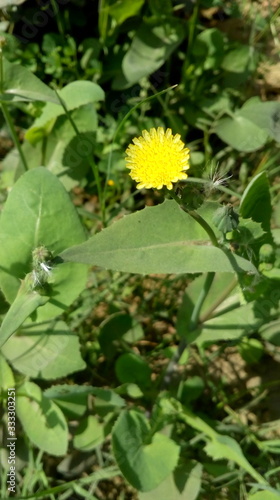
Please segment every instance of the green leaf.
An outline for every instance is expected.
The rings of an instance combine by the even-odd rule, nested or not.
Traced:
[[[0,396],[1,394],[1,390],[4,395],[10,387],[11,388],[15,387],[15,382],[13,373],[9,365],[1,353],[0,356]]]
[[[224,53],[224,40],[221,31],[215,28],[211,28],[204,30],[198,34],[193,45],[192,54],[195,60],[195,64],[202,64],[203,69],[205,70],[218,68],[222,61]]]
[[[192,376],[194,377],[190,377],[185,381],[181,381],[179,387],[178,391],[180,402],[181,400],[182,404],[187,405],[191,402],[199,398],[203,392],[205,386],[204,382],[202,378],[198,376]]]
[[[100,423],[97,417],[91,415],[83,419],[82,419],[75,431],[74,439],[73,442],[74,448],[86,452],[93,450],[103,442],[105,438],[105,434],[104,425]]]
[[[245,271],[256,272],[254,266],[248,261],[211,245],[207,234],[201,226],[189,215],[179,208],[175,201],[166,201],[162,204],[154,207],[148,207],[143,210],[124,217],[93,237],[83,244],[61,252],[60,257],[67,262],[80,262],[120,271],[135,273],[192,273],[213,271],[226,272]]]
[[[248,364],[257,363],[259,362],[264,352],[264,349],[262,344],[259,340],[252,338],[250,338],[244,337],[238,347],[239,349],[240,354],[242,357]]]
[[[50,297],[42,296],[37,292],[31,289],[29,283],[28,285],[28,280],[24,280],[21,284],[18,292],[16,297],[8,311],[5,316],[0,329],[0,347],[2,347],[5,343],[11,336],[23,323],[38,307],[42,306],[48,302],[49,298]]]
[[[128,18],[136,15],[143,5],[145,0],[134,0],[132,3],[131,0],[123,0],[121,1],[117,0],[108,6],[108,13],[116,20],[119,25],[123,23]]]
[[[72,245],[84,241],[85,235],[75,209],[60,181],[43,167],[38,167],[27,172],[18,180],[9,195],[1,215],[0,224],[0,261],[5,267],[0,268],[0,285],[8,302],[12,303],[17,294],[20,282],[31,269],[31,263],[32,251],[39,246],[43,245],[55,256],[64,249]],[[56,316],[72,303],[85,287],[87,272],[86,267],[79,265],[59,264],[53,268],[51,275],[51,281],[48,286],[49,303],[37,310],[37,322],[47,320]]]
[[[151,370],[149,366],[145,360],[138,355],[131,353],[125,353],[119,357],[117,361],[115,366],[116,374],[118,378],[121,383],[134,383],[138,385],[142,388],[147,386],[151,384]]]
[[[121,345],[121,340],[124,340],[129,343],[134,343],[143,338],[143,327],[133,318],[128,314],[120,313],[116,313],[105,320],[101,325],[98,340],[103,353],[109,360],[114,357]]]
[[[139,386],[133,383],[125,383],[117,388],[116,390],[118,393],[119,394],[123,394],[128,396],[133,399],[137,399],[143,397],[143,393]]]
[[[64,186],[68,191],[80,182],[84,177],[89,167],[89,159],[93,154],[96,140],[95,135],[95,131],[98,125],[97,114],[92,104],[86,104],[70,112],[72,119],[80,132],[78,136],[66,116],[59,116],[51,130],[47,132],[46,141],[44,148],[44,165],[50,171],[57,176]],[[35,168],[42,160],[42,139],[44,132],[41,136],[37,137],[38,127],[30,131],[29,139],[35,143],[31,145],[29,141],[25,141],[22,148],[25,155],[29,160],[29,169]]]
[[[221,118],[218,122],[215,128],[215,133],[226,143],[238,151],[245,152],[250,152],[255,151],[263,147],[267,140],[268,136],[266,131],[246,118],[237,114],[232,117]]]
[[[249,473],[258,483],[267,484],[266,480],[252,467],[244,455],[238,443],[231,437],[219,434],[209,425],[196,415],[189,410],[181,406],[178,402],[174,400],[173,405],[178,412],[178,416],[189,425],[198,431],[204,433],[210,440],[205,447],[205,451],[215,460],[221,459],[230,460],[234,462]]]
[[[263,339],[271,343],[272,344],[280,347],[280,319],[275,320],[264,325],[259,329],[259,333]]]
[[[100,86],[93,82],[87,81],[79,81],[71,82],[62,89],[58,91],[59,96],[64,102],[68,111],[70,111],[85,105],[90,104],[92,110],[92,103],[94,103],[104,99],[105,95]],[[65,114],[64,108],[62,106],[59,100],[59,105],[52,103],[48,103],[46,104],[40,117],[35,120],[31,128],[27,131],[25,136],[27,140],[32,139],[34,133],[37,129],[45,126],[49,121],[54,119],[61,115]]]
[[[3,348],[2,352],[11,363],[15,369],[24,374],[34,378],[42,378],[47,380],[62,377],[77,371],[83,370],[86,366],[80,354],[78,337],[70,331],[67,325],[63,321],[59,321],[53,326],[44,324],[22,330],[20,336],[15,336],[9,340]]]
[[[122,63],[123,77],[116,78],[113,83],[114,89],[127,88],[140,80],[140,79],[153,73],[160,68],[182,41],[185,35],[183,27],[180,21],[175,19],[170,19],[163,24],[155,26],[153,22],[148,20],[141,25],[133,39],[131,46],[125,55]]]
[[[68,438],[68,430],[67,423],[63,414],[56,404],[52,402],[44,396],[40,388],[35,384],[31,382],[26,382],[18,388],[16,405],[17,415],[23,427],[24,431],[28,437],[39,449],[52,455],[59,456],[63,455],[67,452]]]
[[[280,493],[275,490],[273,491],[263,490],[248,496],[248,500],[279,500],[280,496]]]
[[[150,492],[143,493],[139,492],[139,500],[153,500],[157,499],[172,500],[196,500],[201,489],[202,471],[202,464],[193,462],[187,463],[183,463],[178,466],[173,473],[168,476],[158,487]]]
[[[148,491],[157,487],[173,470],[176,466],[179,456],[179,448],[177,444],[166,436],[157,432],[152,437],[150,427],[148,421],[142,414],[133,410],[131,411],[125,411],[121,413],[113,429],[112,439],[114,454],[119,467],[125,477],[135,489],[142,491]]]
[[[238,113],[240,117],[241,116],[249,120],[260,128],[264,130],[268,135],[280,143],[280,103],[277,101],[268,101],[264,102],[258,101],[254,98],[252,98],[245,102],[245,103]]]
[[[11,63],[7,60],[3,58],[3,89],[4,93],[0,96],[0,100],[7,101],[34,101],[51,102],[59,105],[59,101],[54,91],[52,90],[26,68],[20,65],[13,63]]]
[[[54,400],[62,409],[65,414],[71,418],[75,418],[84,414],[87,408],[87,400],[89,394],[95,395],[100,401],[104,401],[111,405],[112,409],[124,407],[126,402],[117,394],[113,391],[108,389],[103,389],[90,386],[82,386],[61,384],[63,385],[56,385],[51,387],[44,392],[45,397]]]
[[[194,331],[186,335],[189,342],[193,342],[198,345],[210,345],[221,341],[230,340],[236,340],[245,334],[250,333],[264,322],[264,318],[257,318],[255,314],[254,303],[249,303],[238,307],[236,307],[231,310],[227,310],[227,308],[223,314],[221,312],[215,317],[203,323]]]
[[[81,417],[87,409],[87,403],[89,391],[87,386],[69,385],[56,385],[49,388],[44,391],[44,396],[48,398],[53,400],[62,410],[65,415],[70,419],[77,418]]]
[[[272,211],[270,192],[270,188],[266,172],[262,172],[252,178],[252,179],[243,193],[240,205],[240,215],[244,218],[252,218],[254,221],[262,223],[263,229],[269,233],[270,231],[270,223]]]
[[[246,471],[257,481],[261,483],[266,483],[266,482],[251,465],[248,461],[243,454],[242,450],[239,445],[234,439],[229,436],[221,435],[217,434],[213,440],[206,445],[205,449],[206,453],[210,456],[215,460],[225,459],[233,461]]]
[[[223,88],[237,88],[248,80],[249,76],[254,72],[257,66],[257,62],[258,60],[256,51],[253,51],[251,46],[249,44],[245,45],[239,44],[240,45],[228,52],[225,56],[221,66],[225,71],[223,86]]]

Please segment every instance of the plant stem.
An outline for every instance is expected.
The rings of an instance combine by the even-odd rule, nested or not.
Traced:
[[[98,195],[99,200],[101,209],[101,215],[103,226],[106,227],[106,216],[105,197],[101,187],[100,175],[96,164],[91,156],[87,154],[87,160],[89,163],[93,172],[96,183]],[[55,90],[56,94],[65,113],[77,136],[77,137],[81,137],[81,134],[71,115],[59,93]]]
[[[238,281],[235,277],[230,284],[228,286],[216,300],[203,315],[201,318],[202,323],[208,320],[216,309],[228,296],[237,285]]]
[[[28,165],[25,157],[22,150],[21,145],[14,127],[13,121],[9,112],[7,105],[3,102],[1,102],[1,106],[3,114],[7,124],[13,141],[18,151],[21,160],[25,171],[28,171]]]
[[[206,276],[205,282],[203,287],[196,302],[195,306],[192,313],[190,321],[188,330],[189,332],[194,330],[197,326],[199,322],[199,317],[201,310],[203,304],[208,294],[212,284],[215,276],[215,272],[208,272]]]
[[[208,294],[212,284],[215,276],[215,272],[208,272],[203,287],[200,292],[198,299],[192,312],[191,318],[187,329],[188,333],[194,331],[197,327],[199,323],[199,316],[204,302]],[[182,354],[188,345],[186,337],[183,337],[180,341],[176,352],[171,360],[168,365],[166,371],[163,381],[163,386],[165,387],[169,385],[172,379],[172,375],[177,364]]]
[[[63,24],[60,13],[59,8],[55,0],[50,0],[51,6],[52,4],[53,11],[55,15],[58,29],[60,35],[65,35],[64,30]]]
[[[14,126],[13,121],[9,112],[8,107],[5,102],[2,101],[1,104],[2,111],[8,127],[15,146],[16,146],[17,149],[25,171],[28,171],[28,167],[27,162],[24,155],[22,151],[21,145],[15,130]],[[3,76],[3,55],[2,48],[5,42],[5,41],[2,40],[4,39],[0,40],[0,94],[4,93],[3,92],[3,83],[4,85]]]
[[[189,210],[185,208],[182,204],[181,200],[172,189],[169,192],[171,196],[178,204],[183,211],[184,211],[196,220],[203,228],[207,233],[212,243],[215,247],[219,247],[219,244],[216,237],[214,232],[205,219],[204,219],[194,210]]]

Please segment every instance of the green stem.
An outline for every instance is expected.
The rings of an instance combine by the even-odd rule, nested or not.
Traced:
[[[53,11],[55,15],[57,24],[58,30],[61,35],[64,35],[64,29],[63,24],[60,13],[59,8],[55,0],[50,0],[51,6],[52,4]]]
[[[3,76],[3,55],[1,41],[0,39],[0,93],[3,94],[3,85],[4,81]]]
[[[186,209],[182,204],[181,200],[172,189],[169,192],[172,198],[177,202],[181,209],[187,213],[197,221],[203,228],[207,233],[212,243],[215,247],[219,247],[219,244],[216,237],[214,232],[205,219],[204,219],[195,211]]]
[[[216,300],[203,315],[201,318],[202,323],[206,321],[210,318],[212,314],[217,308],[220,304],[224,302],[224,301],[232,291],[237,286],[238,282],[238,281],[235,277],[230,284],[228,286]]]
[[[215,276],[215,272],[208,272],[206,276],[205,282],[203,287],[201,291],[192,313],[190,321],[188,330],[189,332],[194,330],[197,326],[199,321],[199,317],[201,310],[203,304],[207,296],[213,282]]]
[[[25,157],[22,150],[21,145],[15,130],[14,126],[13,121],[9,112],[8,108],[4,102],[1,102],[1,106],[3,114],[7,124],[13,141],[18,151],[21,160],[25,171],[28,171],[28,165]]]
[[[100,178],[99,171],[96,164],[93,159],[89,154],[86,159],[89,163],[93,172],[96,183],[97,188],[98,196],[100,203],[102,219],[103,226],[106,227],[106,216],[105,197],[101,187],[101,183]],[[63,100],[57,91],[55,90],[56,94],[65,113],[77,136],[78,137],[82,136],[79,130],[67,108]]]
[[[218,190],[225,193],[240,199],[242,198],[242,195],[231,190],[232,189],[227,188],[221,184],[216,183],[218,184],[213,183],[209,178],[209,180],[205,179],[192,177],[188,177],[184,182],[189,183],[200,184],[204,184],[207,190],[207,185],[209,185],[211,191]]]

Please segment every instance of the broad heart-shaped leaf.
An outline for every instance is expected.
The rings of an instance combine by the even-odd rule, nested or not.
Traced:
[[[175,468],[179,457],[179,446],[173,441],[163,434],[155,433],[152,437],[150,427],[147,419],[140,413],[133,410],[131,411],[125,411],[121,413],[113,429],[112,439],[114,454],[119,467],[125,477],[137,490],[144,491],[148,491],[157,487]]]
[[[34,101],[51,102],[56,104],[60,103],[58,98],[53,90],[52,90],[25,67],[14,63],[10,63],[7,59],[3,59],[3,94],[0,95],[0,101]]]
[[[86,366],[80,354],[78,337],[70,331],[66,324],[62,321],[58,321],[54,326],[45,324],[30,328],[23,329],[18,336],[12,337],[4,346],[2,350],[4,356],[8,359],[15,369],[24,374],[34,378],[53,379],[65,376],[76,371],[83,370]]]
[[[215,128],[215,133],[226,143],[235,149],[242,152],[251,152],[259,149],[266,143],[268,136],[267,132],[251,121],[247,118],[236,114],[232,117],[221,118],[218,122]]]
[[[143,77],[153,73],[163,65],[163,64],[182,41],[185,35],[183,27],[181,23],[178,19],[173,18],[163,24],[155,26],[153,23],[147,21],[142,24],[133,38],[131,46],[124,57],[122,65],[123,75],[115,79],[112,86],[117,89],[129,87],[140,80]]]
[[[38,307],[44,305],[49,299],[50,297],[42,296],[34,290],[30,290],[30,285],[28,284],[28,280],[31,276],[27,276],[22,282],[16,297],[8,311],[5,316],[0,328],[0,346],[1,348],[9,338],[23,323]]]
[[[13,302],[19,289],[20,279],[24,279],[25,275],[31,271],[31,261],[32,251],[43,244],[55,256],[64,249],[72,245],[84,241],[85,237],[81,223],[65,189],[57,178],[43,167],[39,167],[26,172],[16,183],[9,195],[1,215],[0,224],[0,285],[8,302]],[[72,303],[85,287],[87,272],[87,267],[80,265],[59,264],[52,270],[51,281],[48,285],[48,294],[50,301],[36,311],[38,322],[47,320],[56,316]]]
[[[30,382],[26,382],[18,388],[17,393],[16,407],[17,415],[27,436],[39,449],[52,455],[59,456],[63,455],[67,452],[68,436],[68,430],[67,423],[63,414],[56,404],[51,401],[44,396],[41,390],[35,383]]]
[[[76,81],[70,83],[58,92],[59,95],[64,102],[68,111],[72,110],[81,106],[103,100],[105,96],[103,91],[100,86],[93,82],[87,81]],[[33,132],[36,128],[45,126],[47,122],[65,113],[64,109],[61,104],[47,103],[44,108],[40,117],[36,119],[31,128],[26,133],[25,137],[29,140]]]
[[[263,229],[269,233],[270,231],[270,221],[272,213],[271,197],[270,195],[269,184],[266,172],[261,172],[253,178],[245,190],[242,197],[240,204],[240,213],[243,218],[252,218],[254,221],[262,223]]]
[[[93,237],[83,244],[61,252],[60,257],[66,261],[86,263],[120,271],[135,273],[192,273],[213,271],[228,272],[243,271],[256,272],[254,266],[248,261],[211,245],[207,233],[192,217],[179,208],[176,202],[170,200],[154,207],[148,207],[143,210],[124,217]]]

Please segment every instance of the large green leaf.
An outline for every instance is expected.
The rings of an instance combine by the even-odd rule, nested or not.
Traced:
[[[235,149],[242,152],[251,152],[260,149],[266,143],[268,136],[267,132],[251,121],[247,118],[236,114],[231,117],[221,118],[218,122],[215,128],[216,134],[226,143]]]
[[[0,100],[7,101],[36,101],[51,102],[59,105],[59,100],[53,90],[52,90],[38,78],[26,68],[20,65],[10,62],[4,58],[3,63],[3,94],[0,95]]]
[[[8,359],[15,369],[24,374],[34,378],[54,379],[65,376],[76,371],[83,370],[86,366],[80,354],[78,336],[72,333],[64,322],[60,321],[54,326],[42,324],[32,328],[22,330],[19,336],[15,336],[6,343],[2,350],[4,356]]]
[[[56,456],[64,455],[67,451],[68,437],[68,430],[67,423],[63,414],[56,404],[51,401],[44,396],[40,388],[35,384],[31,382],[26,382],[18,388],[16,404],[17,416],[21,422],[24,430],[29,439],[39,448],[43,451]]]
[[[10,193],[1,215],[0,224],[0,285],[8,302],[13,302],[17,294],[22,279],[31,271],[31,263],[32,251],[43,244],[55,257],[64,249],[85,240],[84,232],[74,207],[60,181],[43,167],[38,167],[27,172],[17,182]],[[49,302],[37,310],[37,319],[43,321],[51,318],[61,313],[81,292],[85,286],[87,275],[87,267],[80,265],[60,264],[53,268],[48,288]]]
[[[141,491],[148,491],[157,487],[173,470],[176,467],[179,456],[179,447],[176,443],[166,436],[157,432],[152,436],[150,427],[147,419],[140,413],[133,410],[131,411],[125,411],[121,413],[114,427],[112,436],[113,448],[115,457],[120,469],[128,481],[137,489]]]
[[[148,20],[141,25],[133,39],[131,46],[125,55],[123,60],[122,67],[123,73],[122,77],[116,78],[113,83],[114,88],[121,88],[128,87],[137,82],[143,77],[153,73],[163,65],[163,64],[182,41],[185,35],[182,24],[176,19],[171,19],[163,24],[155,26],[153,22]]]
[[[173,201],[166,201],[162,204],[154,207],[148,207],[143,210],[124,217],[93,237],[83,244],[61,252],[60,256],[66,261],[86,263],[120,271],[135,273],[192,273],[212,271],[226,272],[243,271],[255,272],[254,266],[243,258],[235,256],[211,245],[207,233],[191,216],[186,213]]]

